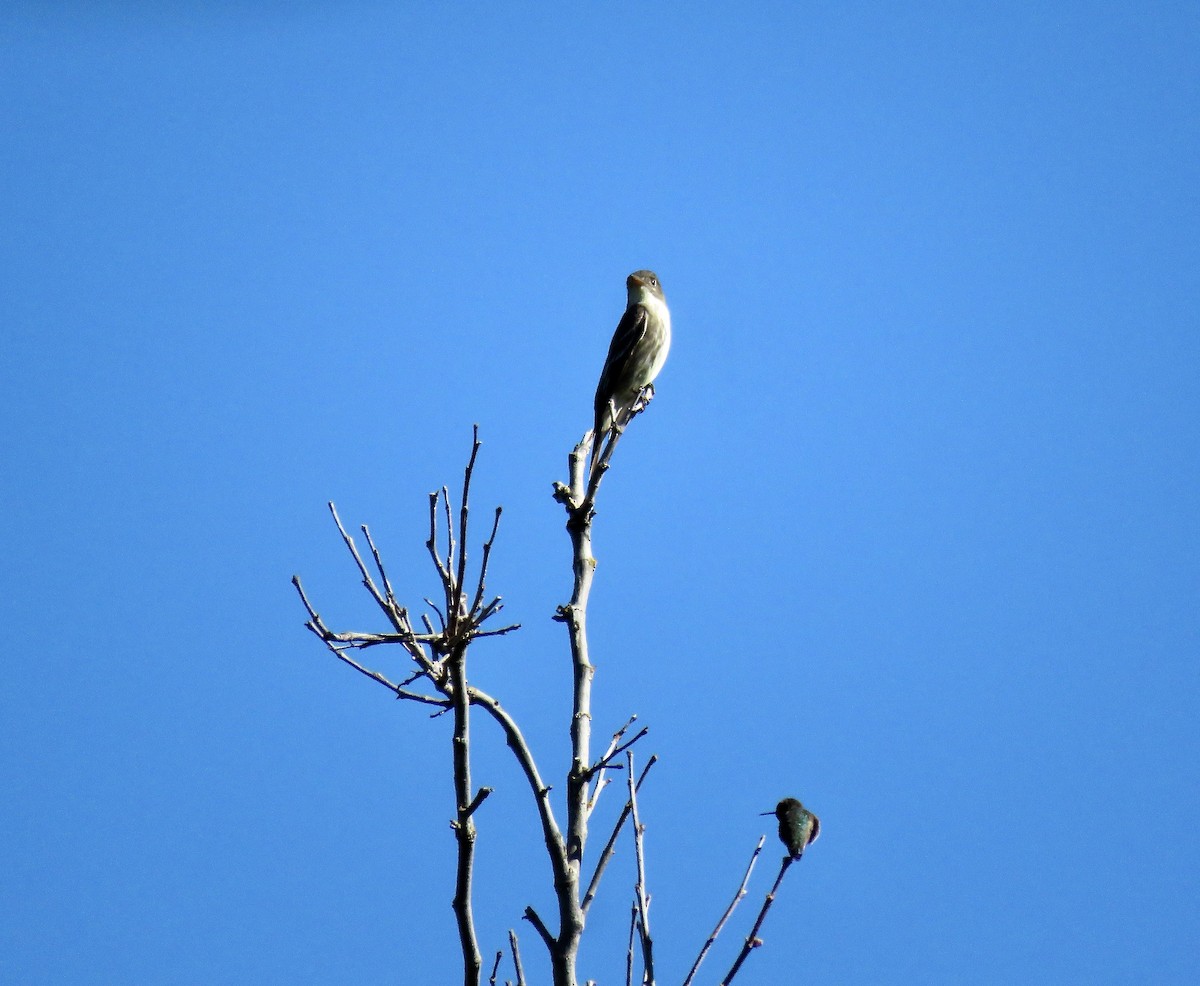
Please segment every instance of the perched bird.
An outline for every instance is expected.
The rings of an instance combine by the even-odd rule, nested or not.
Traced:
[[[612,403],[618,415],[632,406],[641,390],[654,380],[665,364],[670,344],[670,315],[659,279],[653,271],[638,270],[627,277],[627,307],[614,333],[596,391],[592,455],[593,462],[606,434],[613,424]]]
[[[778,804],[775,811],[760,813],[764,815],[774,814],[779,820],[778,831],[779,837],[787,849],[792,859],[799,859],[808,845],[816,841],[820,828],[819,819],[795,798],[784,798]]]

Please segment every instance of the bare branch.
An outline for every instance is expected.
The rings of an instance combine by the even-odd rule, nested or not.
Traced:
[[[381,678],[345,656],[346,647],[361,649],[378,644],[395,642],[402,644],[413,659],[435,684],[439,684],[436,669],[421,647],[421,643],[432,643],[434,637],[414,635],[404,620],[399,621],[408,631],[393,635],[368,634],[355,632],[335,633],[327,627],[306,596],[298,576],[293,576],[292,580],[310,617],[306,627],[316,635],[341,659],[377,680]],[[342,643],[344,647],[335,647],[334,643]],[[392,684],[382,679],[390,687],[395,688]]]
[[[324,643],[334,656],[365,676],[375,681],[394,693],[399,698],[437,706],[441,708],[449,708],[449,701],[410,691],[390,680],[380,673],[367,668],[347,655],[344,648],[336,646],[334,640],[335,636],[324,625],[308,599],[298,576],[293,576],[292,581],[310,617],[310,621],[304,625]]]
[[[559,952],[555,976],[569,982],[574,981],[574,963],[584,925],[584,912],[579,895],[582,860],[587,838],[589,812],[591,717],[591,690],[595,670],[589,659],[586,613],[596,563],[591,551],[591,524],[595,509],[585,489],[586,456],[591,444],[586,437],[571,452],[568,462],[571,483],[569,487],[560,483],[555,485],[555,499],[563,504],[567,513],[567,529],[571,540],[573,587],[570,602],[557,608],[556,618],[568,627],[573,673],[572,710],[570,723],[571,765],[567,779],[567,880],[557,886],[561,925],[558,941]]]
[[[478,791],[470,803],[467,807],[465,814],[469,817],[474,814],[479,807],[494,790],[490,787],[481,787]]]
[[[627,751],[639,740],[649,733],[648,727],[644,727],[628,741],[615,748],[610,753],[606,753],[605,756],[589,769],[589,775],[593,775],[598,772],[610,766],[613,759],[621,753]]]
[[[743,947],[729,971],[718,986],[726,986],[733,981],[735,976],[753,949],[761,946],[762,942],[757,936],[768,912],[775,899],[776,893],[783,879],[791,864],[802,857],[793,858],[789,856],[785,856],[782,861],[780,870],[774,883],[764,900],[762,907],[752,928],[744,943]]]
[[[761,836],[754,850],[741,882],[734,896],[700,951],[682,986],[690,986],[707,953],[715,942],[719,934],[737,906],[746,895],[749,880],[757,859],[762,849],[766,836]]]
[[[495,630],[481,631],[477,632],[473,635],[475,639],[504,635],[513,631],[521,629],[522,624],[513,624]]]
[[[438,616],[441,627],[441,632],[437,636],[444,636],[448,628],[446,616],[442,612],[440,608],[431,600],[427,597],[423,597],[423,601],[433,609],[434,613]],[[429,627],[431,633],[433,632],[428,620],[423,617],[427,627]]]
[[[421,619],[428,633],[432,636],[439,636],[435,632],[434,628],[427,614],[422,614]],[[423,600],[427,602],[429,600]],[[444,624],[443,626],[443,632],[444,630]]]
[[[492,616],[499,612],[504,608],[502,604],[502,597],[497,596],[482,609],[476,618],[475,622],[477,626],[482,624]]]
[[[394,615],[385,598],[379,591],[372,578],[361,556],[353,539],[346,531],[341,521],[334,503],[330,500],[327,505],[346,546],[353,558],[362,577],[362,583],[389,619]]]
[[[596,867],[581,904],[581,909],[585,915],[595,897],[600,879],[615,850],[615,846],[620,832],[631,811],[632,805],[627,801],[599,858]],[[653,755],[647,762],[637,781],[636,790],[639,790],[650,770],[657,761],[657,755]]]
[[[592,435],[590,431],[572,450],[568,457],[568,483],[554,482],[553,487],[555,500],[563,504],[570,513],[578,510],[586,493],[585,478],[588,454],[592,444]]]
[[[332,653],[339,659],[363,675],[375,681],[394,693],[398,699],[402,699],[438,707],[442,711],[447,711],[452,704],[446,699],[411,691],[390,681],[382,674],[366,667],[350,657],[344,652],[332,646],[327,644]]]
[[[311,604],[302,586],[300,578],[298,574],[294,574],[291,581],[298,591],[301,600],[314,626],[310,627],[315,632],[319,632],[316,627],[324,627],[320,617]]]
[[[389,615],[399,631],[399,622],[400,608],[382,562],[381,556],[373,540],[367,525],[363,524],[361,529],[371,552],[385,591],[385,598],[390,610]]]
[[[543,781],[529,745],[516,722],[494,697],[474,686],[469,686],[467,690],[471,703],[478,705],[488,712],[504,732],[507,744],[520,765],[535,799],[556,887],[566,878],[566,852],[564,842],[554,814],[549,795],[551,789]]]
[[[586,623],[587,606],[596,563],[592,551],[591,528],[595,513],[594,501],[618,437],[625,423],[643,408],[652,391],[643,391],[634,407],[617,420],[608,441],[588,470],[586,459],[594,441],[601,441],[601,436],[587,436],[575,446],[568,459],[570,485],[555,483],[554,498],[565,506],[572,549],[573,590],[570,602],[557,608],[555,618],[568,627],[573,671],[572,716],[570,726],[572,759],[567,781],[567,880],[556,884],[561,921],[557,953],[552,952],[556,981],[574,982],[574,963],[584,925],[584,919],[600,873],[611,856],[616,836],[605,849],[587,894],[579,896],[581,869],[593,797],[589,797],[591,777],[591,692],[595,669],[590,660]],[[627,816],[623,813],[617,830]]]
[[[484,592],[487,572],[491,551],[495,541],[502,512],[502,507],[497,506],[495,510],[493,527],[490,536],[484,544],[480,572],[475,596],[471,606],[470,612],[473,618],[478,615]]]
[[[633,779],[633,753],[629,750],[626,754],[628,771],[627,781],[633,826],[637,877],[635,887],[635,894],[640,928],[639,933],[644,968],[643,983],[647,986],[652,986],[655,982],[653,944],[648,916],[649,904],[649,897],[646,890],[646,881],[643,838],[644,828],[640,821],[636,792],[636,785]]]
[[[469,498],[471,479],[481,442],[478,437],[478,426],[476,423],[473,427],[473,441],[472,450],[465,470],[462,494],[460,505],[458,565],[455,583],[456,600],[454,608],[456,612],[454,619],[456,620],[469,615],[465,610],[464,590],[467,561]]]
[[[596,783],[588,799],[588,809],[590,815],[595,810],[599,794],[609,782],[608,776],[599,771],[616,755],[617,746],[627,730],[638,719],[635,713],[612,735],[610,743],[602,757],[590,770],[593,775],[600,774],[596,778]]]
[[[455,567],[454,562],[456,547],[452,517],[447,486],[442,486],[440,493],[443,501],[448,543],[447,554],[445,562],[445,567],[448,573],[452,573]],[[447,609],[451,610],[452,595],[456,588],[453,581],[453,574],[448,574],[445,586],[447,593]]]
[[[409,677],[400,682],[400,687],[406,687],[421,678],[426,676],[424,671],[418,670],[411,673]]]
[[[631,420],[645,410],[654,397],[653,384],[648,384],[641,391],[631,407],[618,411],[610,400],[610,408],[612,424],[607,432],[599,436],[593,435],[590,443],[585,439],[583,444],[590,445],[594,443],[601,444],[598,453],[593,456],[585,495],[580,501],[589,505],[594,502],[601,482],[608,469],[617,444]]]
[[[526,986],[526,982],[520,955],[517,936],[514,930],[510,929],[508,933],[511,951],[513,959],[516,977],[516,986]]]
[[[558,618],[568,626],[573,674],[570,729],[571,761],[567,776],[565,824],[560,831],[550,798],[551,792],[517,723],[495,698],[468,684],[465,656],[469,643],[477,637],[500,636],[519,628],[519,624],[484,630],[484,623],[504,609],[500,595],[487,600],[487,576],[503,510],[496,508],[490,533],[483,543],[476,586],[467,589],[470,495],[480,445],[478,425],[473,428],[472,449],[464,470],[457,518],[446,485],[429,495],[429,534],[426,546],[442,586],[442,600],[426,599],[432,617],[421,612],[422,633],[415,632],[408,612],[398,602],[381,555],[366,524],[360,528],[372,555],[374,571],[369,570],[331,502],[330,511],[367,589],[390,621],[394,633],[334,632],[325,625],[294,580],[309,615],[308,628],[341,660],[402,698],[432,705],[438,716],[453,711],[455,818],[458,864],[454,904],[464,962],[464,982],[477,986],[483,968],[472,916],[473,863],[476,834],[474,816],[492,790],[471,785],[469,724],[472,705],[480,706],[500,726],[533,794],[554,879],[560,921],[554,935],[531,906],[524,913],[549,951],[556,984],[576,983],[575,967],[586,914],[626,818],[633,817],[637,881],[631,933],[640,934],[646,985],[655,981],[644,851],[644,827],[638,814],[637,793],[657,758],[652,756],[635,779],[631,750],[648,730],[632,730],[633,716],[614,736],[603,756],[593,762],[591,750],[591,693],[595,669],[590,660],[586,628],[587,606],[594,574],[591,529],[599,486],[626,426],[651,400],[654,388],[648,386],[631,408],[615,410],[613,427],[603,435],[584,437],[568,458],[570,485],[556,484],[554,497],[565,506],[572,549],[573,588],[569,602],[558,608]],[[581,872],[590,816],[622,753],[627,757],[629,798],[598,861],[586,894],[580,898]],[[352,660],[348,654],[384,644],[401,644],[418,667],[400,685]],[[509,932],[518,986],[525,983],[516,936]],[[407,687],[425,676],[441,696],[424,695]],[[490,973],[494,984],[502,957],[497,958]],[[444,526],[446,544],[441,546],[439,526]]]
[[[540,916],[531,906],[527,906],[524,911],[523,915],[524,919],[530,922],[542,939],[548,950],[553,953],[556,943],[554,938],[550,933]]]
[[[452,742],[453,774],[456,806],[455,835],[457,851],[456,888],[452,904],[458,928],[463,961],[465,986],[477,986],[481,972],[482,960],[473,919],[472,900],[473,867],[476,829],[471,815],[490,791],[486,788],[471,797],[470,736],[470,701],[466,679],[465,644],[461,644],[448,659],[453,697],[454,723]]]
[[[435,491],[429,494],[430,508],[430,535],[426,545],[437,570],[441,584],[445,587],[450,583],[450,575],[447,568],[440,558],[437,547],[437,508],[440,495],[440,491]]]
[[[388,644],[415,645],[428,645],[438,643],[443,639],[441,634],[434,633],[426,634],[416,634],[410,631],[404,631],[396,633],[374,633],[358,631],[335,632],[329,629],[318,616],[313,619],[314,625],[324,639],[342,643],[360,650],[375,646]]]
[[[609,744],[599,761],[591,768],[591,772],[594,773],[601,769],[606,762],[612,759],[619,743],[632,724],[638,719],[637,715],[633,714],[629,718],[619,729],[612,734]]]
[[[306,627],[340,660],[393,692],[397,697],[434,706],[436,716],[454,711],[454,732],[455,829],[459,852],[454,906],[463,953],[465,982],[477,986],[483,968],[471,912],[475,827],[473,816],[492,791],[487,787],[474,789],[470,781],[470,705],[479,705],[500,725],[534,795],[556,887],[571,887],[577,900],[578,859],[573,862],[552,810],[549,785],[545,784],[520,729],[496,699],[468,685],[465,660],[467,646],[476,637],[501,636],[520,628],[518,623],[484,631],[481,625],[504,609],[500,595],[485,603],[486,579],[503,509],[496,507],[491,532],[484,543],[478,578],[471,600],[464,591],[467,566],[471,485],[481,443],[475,425],[471,453],[465,468],[456,528],[447,486],[429,494],[429,533],[426,546],[442,587],[442,605],[425,599],[441,626],[436,630],[429,615],[420,614],[425,633],[415,633],[407,610],[399,604],[380,552],[367,525],[361,527],[379,579],[368,568],[331,501],[328,505],[338,530],[357,567],[365,588],[387,616],[394,633],[334,632],[321,619],[297,576],[293,581],[309,617]],[[418,666],[400,685],[353,659],[349,653],[385,644],[400,644]],[[578,935],[573,935],[571,950],[565,949],[531,908],[526,915],[547,945],[556,969],[556,981],[572,979]],[[425,676],[442,696],[423,695],[406,687]],[[525,984],[515,934],[510,936],[519,983]],[[438,527],[445,523],[446,550],[440,550]],[[498,973],[498,962],[492,968],[493,981]]]
[[[637,922],[637,906],[636,901],[631,906],[630,924],[626,960],[626,986],[632,986],[635,949],[635,934]]]
[[[503,956],[503,950],[498,950],[495,955],[494,963],[488,981],[489,986],[495,986],[498,969],[501,960]]]

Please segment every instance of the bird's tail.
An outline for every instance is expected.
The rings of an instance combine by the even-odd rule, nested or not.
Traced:
[[[594,465],[618,417],[618,407],[616,401],[610,397],[606,405],[599,405],[596,410],[592,435],[592,442],[589,472]]]
[[[605,432],[601,431],[597,426],[591,433],[591,448],[589,458],[589,476],[594,469],[597,458],[605,436]]]

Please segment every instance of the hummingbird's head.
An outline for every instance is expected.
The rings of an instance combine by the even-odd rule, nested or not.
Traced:
[[[804,810],[801,802],[797,799],[788,797],[783,799],[779,802],[774,810],[760,813],[762,815],[774,815],[781,820],[787,815],[796,810]]]

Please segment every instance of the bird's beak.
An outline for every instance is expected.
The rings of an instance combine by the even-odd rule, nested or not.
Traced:
[[[773,815],[777,813],[773,810],[772,811],[762,812],[764,813],[760,813],[759,812],[760,816]]]
[[[630,275],[628,279],[630,282],[635,283],[643,287],[647,286],[645,281],[635,275]]]

